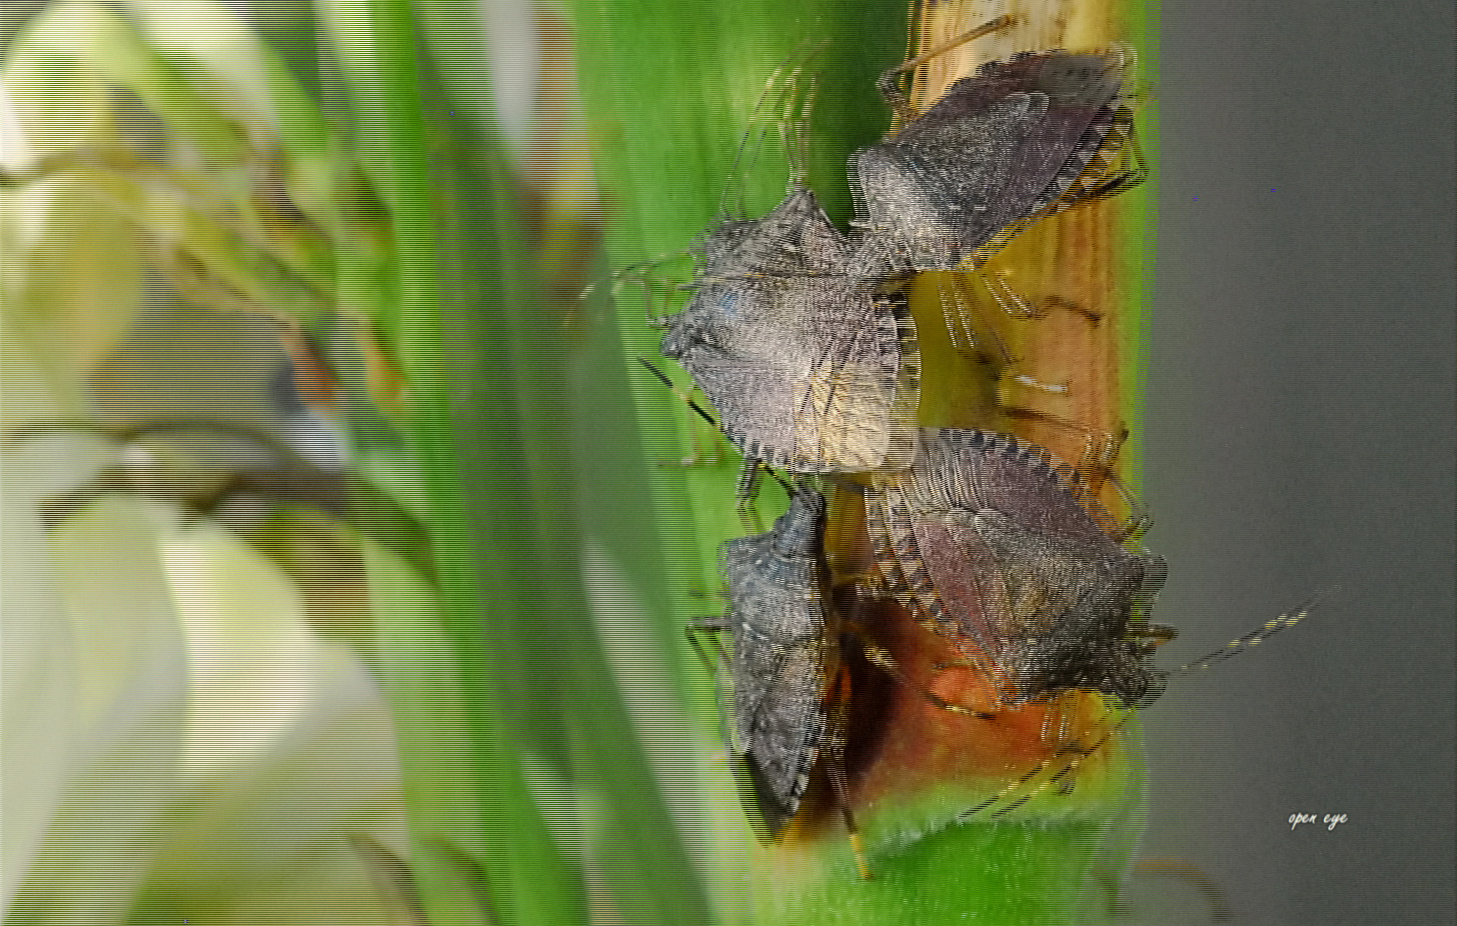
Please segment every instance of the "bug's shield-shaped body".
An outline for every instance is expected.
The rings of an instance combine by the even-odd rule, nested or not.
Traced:
[[[882,293],[846,274],[852,246],[819,207],[812,192],[800,186],[762,220],[736,220],[723,223],[704,240],[701,270],[693,285],[694,295],[682,312],[668,319],[661,352],[684,366],[718,411],[723,432],[747,455],[781,469],[806,473],[839,473],[908,466],[913,457],[920,368],[914,326],[903,297]]]
[[[816,491],[800,490],[788,510],[768,533],[728,541],[721,548],[723,578],[727,583],[730,607],[724,622],[734,644],[730,662],[733,690],[731,734],[734,749],[748,765],[756,804],[769,836],[777,835],[797,812],[817,758],[833,733],[827,705],[829,684],[839,662],[839,643],[824,596],[827,571],[821,554],[826,502]]]
[[[1121,145],[1131,121],[1123,91],[1124,68],[1121,55],[1073,55],[1061,51],[1020,55],[1007,62],[992,62],[951,86],[942,98],[888,141],[857,151],[851,160],[851,173],[865,234],[855,265],[857,274],[884,279],[907,271],[956,269],[995,239],[1004,239],[1029,222],[1055,210],[1091,164],[1110,155],[1099,151],[1110,138]]]
[[[1145,615],[1166,574],[1161,558],[1129,550],[1106,534],[1099,522],[1078,501],[1048,453],[1003,435],[949,429],[923,431],[917,463],[908,472],[875,476],[867,496],[867,520],[882,571],[892,591],[906,602],[923,625],[958,642],[969,656],[987,658],[1004,704],[1011,707],[1076,689],[1103,692],[1133,706],[1151,700],[1160,690],[1162,677],[1147,664],[1149,632]]]

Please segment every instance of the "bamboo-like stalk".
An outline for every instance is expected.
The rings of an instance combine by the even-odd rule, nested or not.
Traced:
[[[575,922],[586,918],[585,880],[600,878],[610,890],[591,903],[614,908],[635,922],[690,923],[710,920],[707,903],[634,729],[583,587],[583,539],[578,529],[572,416],[567,406],[573,343],[561,339],[547,292],[532,278],[543,272],[526,227],[524,206],[494,127],[487,68],[475,37],[484,36],[474,13],[455,5],[383,1],[364,6],[333,6],[336,41],[352,43],[355,99],[380,120],[356,122],[370,143],[395,223],[400,295],[396,326],[411,397],[405,415],[429,492],[443,617],[460,670],[476,746],[483,844],[455,839],[455,847],[478,854],[502,921],[514,923]],[[527,757],[556,781],[547,790],[525,787]],[[564,858],[557,841],[577,842],[577,858]],[[601,821],[593,824],[583,810],[597,798]],[[557,822],[549,833],[538,805]]]
[[[941,922],[969,914],[998,923],[1059,923],[1081,914],[1103,874],[1115,881],[1124,861],[1108,835],[1123,843],[1137,802],[1138,766],[1125,751],[1102,750],[1078,764],[1078,792],[1065,799],[1046,786],[1012,819],[955,822],[956,814],[1051,755],[1040,734],[1045,711],[1039,707],[1008,716],[990,733],[940,710],[914,694],[891,691],[876,734],[878,759],[851,769],[853,798],[867,831],[876,881],[858,880],[836,815],[812,796],[796,828],[780,845],[753,850],[748,900],[758,922]],[[684,246],[710,226],[723,168],[744,130],[747,108],[725,102],[752,98],[759,84],[736,69],[757,42],[777,50],[814,37],[829,40],[816,65],[831,73],[821,81],[821,101],[843,93],[865,110],[875,104],[872,77],[899,57],[886,37],[902,35],[899,3],[880,6],[871,32],[852,36],[827,27],[824,9],[802,15],[766,8],[736,9],[733,24],[706,22],[704,9],[643,2],[586,2],[578,2],[579,68],[606,199],[608,253],[615,267]],[[990,318],[1028,380],[1068,387],[1057,392],[988,377],[985,364],[951,351],[929,278],[917,281],[913,298],[925,366],[922,423],[1013,432],[1075,464],[1083,458],[1085,439],[1075,430],[1046,423],[1051,415],[1091,431],[1115,433],[1135,416],[1125,384],[1137,338],[1137,313],[1129,309],[1124,234],[1116,217],[1139,203],[1126,196],[1122,202],[1077,210],[1027,231],[987,267],[1035,300],[1050,294],[1080,307],[1029,320]],[[1099,49],[1132,37],[1114,5],[1066,0],[930,3],[916,22],[917,46],[930,47],[1007,12],[1018,25],[935,61],[914,90],[922,107],[979,61],[1002,59],[1021,49]],[[679,562],[664,577],[670,583],[714,582],[714,547],[742,529],[725,515],[730,496],[727,475],[659,474],[654,488],[667,551]],[[819,193],[843,189],[843,154],[876,138],[825,119],[816,125],[815,143],[837,168],[811,177]],[[914,678],[954,654],[887,624],[884,639]],[[684,412],[649,382],[636,395],[641,427],[681,436]],[[1066,698],[1056,710],[1087,732],[1111,723],[1099,697]],[[626,354],[655,352],[636,303],[618,306]],[[832,557],[852,560],[860,543],[853,511],[840,510],[827,541]],[[863,55],[867,37],[875,41],[879,59],[846,63],[839,41],[857,42]],[[768,169],[752,164],[748,183],[765,185]],[[703,610],[679,597],[680,615]],[[751,215],[764,213],[776,198],[771,192]],[[763,50],[763,75],[779,58]]]

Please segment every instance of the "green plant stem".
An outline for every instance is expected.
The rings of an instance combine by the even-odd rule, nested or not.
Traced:
[[[784,171],[773,155],[736,164],[735,157],[767,77],[817,39],[826,45],[805,69],[819,78],[810,181],[839,222],[848,218],[844,158],[856,147],[878,141],[889,119],[874,89],[874,77],[904,55],[905,4],[736,3],[729,14],[710,5],[659,0],[576,0],[578,67],[599,176],[610,211],[604,237],[611,268],[679,251],[720,221],[719,194],[735,171],[743,171],[750,219],[765,214],[783,194]],[[1121,871],[1123,849],[1136,831],[1137,802],[1123,789],[1138,780],[1136,757],[1119,756],[1106,780],[1082,781],[1069,800],[1047,792],[1013,817],[955,822],[959,811],[978,803],[973,783],[953,783],[939,803],[900,796],[862,818],[889,832],[919,813],[915,839],[872,855],[877,880],[863,883],[855,875],[841,831],[835,825],[794,851],[749,849],[752,858],[768,860],[749,878],[749,906],[759,924],[945,922],[964,917],[1002,925],[1074,922],[1092,897],[1102,866]],[[716,547],[744,530],[732,512],[733,463],[681,471],[661,467],[650,479],[676,622],[710,609],[691,592],[717,588]],[[645,375],[633,380],[634,406],[650,457],[665,460],[685,455],[690,415],[675,398]],[[644,324],[642,302],[627,290],[616,305],[623,359],[657,358],[657,335]],[[771,489],[771,505],[783,502]]]
[[[445,247],[438,230],[447,226],[441,196],[432,178],[431,131],[422,108],[426,87],[418,32],[410,4],[398,0],[330,4],[326,12],[355,101],[365,102],[358,125],[393,218],[398,274],[398,325],[400,358],[409,381],[408,433],[421,465],[428,498],[441,612],[453,662],[444,666],[462,679],[481,820],[481,844],[460,847],[481,859],[499,918],[512,926],[581,922],[585,917],[579,876],[559,853],[524,780],[518,749],[497,710],[495,694],[504,689],[495,648],[486,646],[495,613],[516,600],[509,569],[487,541],[503,525],[479,522],[487,513],[469,499],[472,478],[488,477],[480,460],[481,448],[503,435],[493,433],[488,410],[467,405],[476,365],[449,350],[468,346],[447,337],[447,326],[461,320],[443,316],[440,284]],[[418,794],[435,786],[427,779],[406,791]]]

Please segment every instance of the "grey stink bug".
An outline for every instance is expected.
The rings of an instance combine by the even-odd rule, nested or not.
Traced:
[[[919,394],[919,356],[913,324],[903,296],[881,293],[845,273],[851,246],[818,205],[811,190],[798,186],[764,219],[727,221],[713,230],[702,244],[702,267],[692,285],[693,295],[684,310],[666,319],[662,353],[680,363],[717,410],[724,433],[749,457],[780,469],[802,473],[843,473],[909,465],[914,455],[914,416]]]
[[[793,491],[790,508],[768,532],[727,541],[721,548],[721,572],[727,589],[728,609],[724,617],[700,619],[687,626],[687,636],[718,684],[722,715],[746,811],[763,841],[778,840],[799,813],[816,768],[822,771],[835,806],[844,820],[860,874],[869,878],[869,868],[850,803],[846,753],[851,704],[852,654],[941,710],[985,720],[989,716],[945,700],[907,676],[886,649],[870,637],[857,609],[841,612],[834,604],[855,595],[833,596],[824,546],[827,502],[817,490],[801,486]]]
[[[851,182],[857,201],[863,237],[855,272],[868,277],[889,278],[912,271],[949,270],[978,265],[1025,226],[1070,206],[1117,193],[1141,181],[1144,171],[1133,134],[1130,95],[1125,88],[1125,63],[1123,54],[1074,54],[1058,51],[1019,54],[1008,61],[984,64],[975,75],[958,81],[924,113],[915,113],[893,79],[896,73],[998,25],[993,23],[882,76],[879,88],[902,117],[902,128],[884,141],[856,152],[851,158]],[[1133,165],[1116,168],[1132,151]]]
[[[728,541],[721,548],[722,575],[728,589],[729,609],[724,617],[699,620],[687,628],[688,638],[718,681],[731,750],[741,763],[739,776],[746,810],[763,840],[777,839],[798,812],[816,763],[822,763],[849,830],[862,875],[868,876],[854,821],[848,808],[844,756],[848,694],[841,655],[841,630],[831,605],[823,549],[826,504],[820,492],[801,488],[770,532]],[[730,637],[732,650],[724,652],[721,635]]]
[[[742,176],[731,177],[722,199],[719,219],[690,250],[697,262],[692,280],[673,289],[689,295],[682,311],[649,322],[665,329],[660,351],[683,367],[717,410],[723,432],[751,460],[790,472],[824,474],[907,467],[914,455],[915,414],[919,398],[920,360],[914,325],[904,297],[848,273],[855,244],[831,222],[805,181],[813,89],[801,91],[798,67],[770,77],[755,113],[755,121],[774,123],[784,140],[791,171],[785,198],[763,218],[743,215]],[[754,158],[770,126],[753,124],[741,142],[739,159]]]

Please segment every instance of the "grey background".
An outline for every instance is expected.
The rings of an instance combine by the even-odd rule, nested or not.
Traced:
[[[1146,856],[1174,856],[1200,869],[1222,888],[1238,922],[1253,925],[1454,923],[1454,375],[1454,52],[1451,3],[1302,2],[1217,4],[1172,0],[1162,6],[1162,58],[1152,91],[1160,111],[1158,242],[1147,357],[1144,488],[1157,523],[1145,542],[1169,559],[1171,575],[1156,614],[1184,632],[1159,654],[1165,667],[1189,661],[1321,589],[1340,586],[1316,615],[1275,640],[1202,676],[1174,680],[1164,698],[1144,713],[1151,770]],[[1349,815],[1335,831],[1286,822],[1296,812]],[[1188,911],[1199,911],[1198,895],[1186,886]]]
[[[1178,859],[1210,876],[1241,925],[1440,924],[1457,922],[1454,901],[1454,672],[1454,520],[1454,399],[1457,287],[1454,178],[1454,36],[1452,3],[1331,0],[1223,3],[1170,0],[1162,5],[1161,56],[1151,90],[1159,111],[1157,243],[1146,358],[1143,486],[1157,523],[1145,541],[1171,564],[1156,618],[1183,631],[1158,657],[1166,667],[1194,659],[1321,589],[1338,588],[1306,623],[1203,676],[1173,680],[1165,696],[1143,714],[1150,770],[1144,857]],[[1204,902],[1188,882],[1142,878],[1130,888],[1134,923],[1202,923]],[[519,36],[521,3],[486,2],[496,33]],[[1291,813],[1345,813],[1350,820],[1331,833],[1320,824],[1290,831]],[[525,113],[517,78],[502,81],[505,122],[518,129]],[[3,26],[32,2],[0,9]]]

